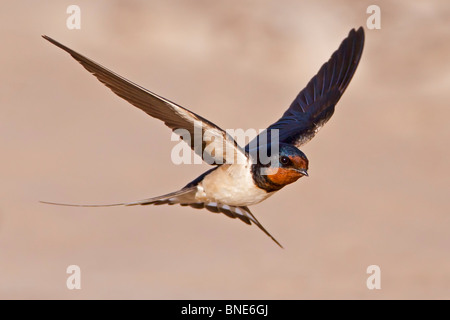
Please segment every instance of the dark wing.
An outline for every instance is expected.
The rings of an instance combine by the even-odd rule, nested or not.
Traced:
[[[203,160],[209,164],[220,164],[233,161],[244,164],[247,158],[245,151],[238,146],[234,139],[223,130],[208,120],[142,87],[107,69],[95,62],[65,46],[49,37],[44,35],[43,38],[67,52],[85,68],[117,95],[145,112],[151,116],[161,120],[169,127],[183,138],[189,145]]]
[[[271,142],[275,138],[274,132],[270,129],[278,129],[279,142],[291,144],[299,147],[311,140],[324,124],[330,119],[334,112],[335,106],[346,89],[356,70],[362,54],[364,43],[364,31],[361,26],[356,32],[353,28],[347,38],[343,40],[338,50],[334,52],[328,62],[323,65],[315,76],[311,79],[307,85],[298,95],[291,105],[279,120],[270,126],[246,146],[246,150],[254,148],[258,143],[262,143],[262,135],[267,135],[267,142]]]

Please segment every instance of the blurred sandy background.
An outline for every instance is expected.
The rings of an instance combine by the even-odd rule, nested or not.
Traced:
[[[450,298],[450,207],[449,203],[450,73],[450,7],[447,1],[410,2],[406,1],[378,2],[382,11],[382,30],[366,30],[366,43],[361,63],[334,116],[315,139],[302,149],[310,159],[310,177],[302,179],[252,209],[263,225],[286,247],[283,251],[258,229],[221,215],[175,206],[112,208],[71,208],[42,205],[39,200],[75,203],[106,203],[136,200],[176,190],[208,168],[204,165],[173,165],[170,160],[171,132],[162,124],[114,95],[65,53],[42,39],[41,34],[49,35],[137,83],[200,114],[224,128],[264,128],[278,118],[353,27],[366,26],[366,9],[374,1],[204,1],[12,1],[0,11],[1,63],[0,108],[0,298],[77,299],[82,298],[211,299],[398,298]],[[66,288],[66,267],[72,264],[80,265],[82,289],[71,291]],[[366,268],[373,263],[381,267],[381,290],[369,291],[366,286]],[[72,3],[81,6],[81,30],[66,29],[66,7]]]

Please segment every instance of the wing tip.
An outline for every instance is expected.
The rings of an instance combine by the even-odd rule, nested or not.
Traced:
[[[57,41],[50,37],[46,35],[41,35],[42,38],[54,44],[58,42]]]
[[[359,55],[360,56],[361,56],[363,47],[364,47],[365,37],[365,32],[363,26],[360,26],[359,28],[355,30],[355,28],[351,29],[347,38],[350,39],[360,45],[360,49],[358,53]]]
[[[364,32],[365,34],[363,26],[361,26],[356,30],[356,34],[357,33],[364,36]]]
[[[349,32],[349,37],[352,36],[364,37],[365,34],[363,26],[360,26],[360,27],[356,29],[357,28],[352,28]]]
[[[50,37],[46,35],[41,35],[42,37],[43,38],[51,43],[56,46],[72,55],[74,52],[74,51],[57,41]]]

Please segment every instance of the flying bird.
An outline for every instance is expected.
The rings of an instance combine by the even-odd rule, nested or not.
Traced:
[[[287,185],[308,174],[308,158],[299,148],[313,138],[333,114],[337,103],[354,75],[362,54],[364,42],[364,31],[361,26],[358,30],[352,29],[337,49],[298,95],[279,120],[272,124],[245,147],[241,146],[225,131],[213,123],[197,114],[136,84],[47,36],[43,35],[45,39],[68,53],[101,82],[119,96],[149,115],[162,121],[176,133],[181,129],[189,133],[184,141],[189,144],[193,151],[214,167],[208,170],[179,190],[164,195],[133,202],[99,205],[79,205],[44,202],[48,204],[95,207],[104,206],[127,206],[144,205],[177,204],[224,214],[231,218],[238,218],[246,224],[254,223],[266,234],[281,247],[280,243],[266,230],[251,212],[248,207],[266,199]],[[194,143],[200,133],[204,137],[215,137],[216,139],[203,139],[200,144]],[[258,155],[263,148],[268,156],[265,161]],[[276,144],[276,152],[270,152]]]

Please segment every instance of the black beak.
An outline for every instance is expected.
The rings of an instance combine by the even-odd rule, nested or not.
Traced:
[[[304,169],[297,169],[298,173],[299,172],[305,176],[309,177],[307,176],[309,176],[306,170]]]

